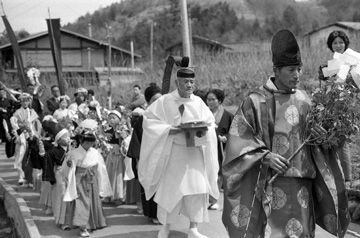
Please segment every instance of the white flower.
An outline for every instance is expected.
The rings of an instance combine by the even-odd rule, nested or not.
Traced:
[[[40,70],[37,69],[33,67],[31,68],[27,71],[27,75],[30,80],[31,84],[36,85],[41,85],[39,81],[40,74]]]
[[[98,126],[98,123],[94,120],[90,119],[86,119],[82,121],[79,125],[79,127],[86,129],[92,130],[96,130]]]

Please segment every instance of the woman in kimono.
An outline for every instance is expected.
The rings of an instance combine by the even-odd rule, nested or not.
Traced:
[[[348,49],[350,42],[348,37],[345,32],[336,30],[330,33],[327,40],[327,46],[329,50],[333,53],[338,53],[342,54]],[[350,182],[352,179],[350,148],[350,144],[344,140],[344,143],[339,147],[337,151],[339,154],[341,159],[340,161],[343,171],[346,182]],[[322,81],[331,81],[336,79],[336,77],[324,77],[322,70],[323,67],[327,67],[327,64],[325,64],[320,66],[319,71],[319,77],[320,87]],[[352,78],[350,72],[346,78],[346,82],[353,85],[357,87]]]
[[[55,110],[53,117],[58,121],[59,121],[67,117],[72,118],[74,115],[74,113],[70,110],[67,108],[69,103],[69,97],[67,96],[61,96],[60,99],[60,105],[59,109]]]
[[[109,176],[110,181],[113,192],[113,196],[109,199],[117,204],[121,204],[125,202],[125,194],[126,188],[124,180],[124,174],[125,168],[124,161],[124,157],[121,153],[120,149],[120,145],[123,140],[120,135],[121,123],[121,119],[122,117],[119,111],[114,110],[109,113],[109,119],[110,129],[106,133],[110,134],[109,144],[111,144],[112,148],[109,154],[106,159],[106,165]]]
[[[137,211],[139,214],[143,214],[143,211],[141,201],[141,196],[140,185],[139,180],[135,179],[135,175],[134,171],[138,170],[137,169],[136,166],[136,162],[134,163],[133,159],[127,156],[127,154],[131,138],[131,134],[130,130],[127,126],[123,126],[122,130],[121,130],[120,134],[123,139],[122,141],[120,150],[122,155],[124,158],[125,171],[124,174],[124,179],[126,182],[126,203],[129,204],[136,204],[137,206]]]
[[[112,191],[109,179],[104,160],[99,151],[93,147],[95,143],[96,138],[93,132],[98,126],[94,120],[86,119],[79,126],[84,129],[81,133],[81,142],[78,148],[72,150],[69,153],[63,167],[63,171],[66,176],[67,184],[64,197],[64,201],[75,201],[75,207],[73,211],[72,224],[80,228],[80,237],[89,237],[89,230],[93,230],[102,228],[106,226],[106,220],[104,215],[100,197],[107,197],[112,196]]]
[[[222,104],[225,98],[225,94],[224,94],[223,90],[217,89],[211,89],[206,95],[206,103],[213,114],[215,118],[215,122],[217,126],[216,131],[217,135],[218,153],[219,169],[220,167],[219,174],[219,179],[218,182],[220,190],[222,186],[221,169],[222,164],[224,157],[224,150],[226,143],[229,130],[234,116],[230,112],[225,109]],[[209,209],[216,210],[220,207],[219,206],[214,199],[210,198],[210,204]]]
[[[53,130],[55,128],[56,122],[52,121],[53,120],[52,116],[45,116],[42,123],[43,129],[43,136],[39,142],[39,155],[42,161],[42,175],[41,190],[40,195],[39,204],[43,206],[43,208],[45,215],[49,215],[53,213],[52,208],[52,185],[50,181],[53,179],[54,169],[52,161],[47,159],[49,156],[45,157],[48,151],[51,151],[54,147],[53,143],[55,136]]]
[[[38,115],[33,109],[29,108],[31,104],[32,100],[32,96],[27,93],[23,93],[18,97],[21,103],[21,107],[14,113],[10,120],[13,131],[13,136],[14,134],[16,138],[15,155],[15,161],[14,166],[18,171],[19,178],[18,182],[21,186],[24,182],[32,184],[32,169],[30,163],[23,163],[23,159],[25,158],[28,145],[27,140],[35,135],[35,124],[38,120]]]

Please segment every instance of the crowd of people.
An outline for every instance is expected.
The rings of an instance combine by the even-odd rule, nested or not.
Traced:
[[[10,89],[2,84],[0,90],[0,136],[5,145],[7,158],[15,157],[14,167],[18,170],[18,186],[28,186],[39,192],[45,214],[54,216],[55,223],[63,230],[79,228],[81,238],[90,236],[89,231],[105,227],[106,221],[102,207],[102,203],[111,203],[115,206],[126,204],[136,204],[138,213],[143,214],[154,224],[163,224],[157,237],[168,238],[172,224],[176,223],[180,214],[190,219],[188,238],[206,238],[198,229],[198,224],[209,220],[208,209],[219,209],[218,199],[220,192],[224,192],[223,222],[230,237],[315,237],[315,222],[334,235],[343,237],[349,223],[345,190],[345,179],[350,181],[348,143],[335,151],[339,164],[328,158],[332,153],[321,147],[309,146],[300,151],[291,161],[286,160],[301,144],[301,128],[299,122],[305,115],[310,106],[310,99],[304,91],[297,89],[302,63],[299,46],[293,34],[285,29],[273,36],[272,47],[274,74],[264,85],[250,93],[234,115],[223,107],[225,95],[222,89],[211,89],[206,92],[195,91],[196,80],[194,69],[187,67],[177,69],[176,90],[164,95],[156,83],[151,83],[142,94],[140,85],[134,85],[134,97],[129,104],[108,110],[97,101],[93,90],[77,89],[73,101],[67,95],[61,95],[58,85],[51,86],[51,96],[44,105],[39,98],[37,85],[28,84],[28,92],[20,92]],[[338,32],[329,37],[329,48],[335,52],[343,44],[342,53],[349,45],[348,39]],[[267,184],[268,178],[277,173],[281,175],[271,184]],[[315,135],[325,134],[323,127],[313,128]]]

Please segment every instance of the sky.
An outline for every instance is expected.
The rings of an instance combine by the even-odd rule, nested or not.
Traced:
[[[91,13],[100,8],[105,7],[121,0],[2,0],[5,12],[6,15],[14,31],[18,31],[24,29],[32,34],[47,30],[45,19],[49,17],[48,9],[50,9],[51,18],[61,18],[61,26],[69,22],[74,22],[79,17],[86,14],[87,12]],[[0,20],[0,33],[2,33],[5,29],[3,22]],[[0,12],[3,16],[3,12],[1,8]]]

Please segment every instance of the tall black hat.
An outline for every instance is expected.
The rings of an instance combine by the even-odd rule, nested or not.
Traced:
[[[272,56],[273,66],[276,67],[291,66],[296,65],[300,65],[302,64],[300,51],[299,46],[296,39],[294,35],[291,31],[287,30],[279,30],[273,37],[271,45]]]

